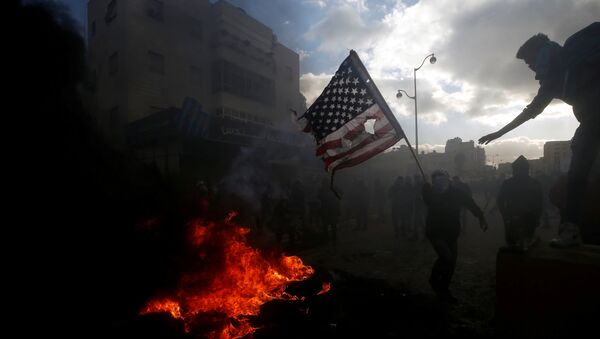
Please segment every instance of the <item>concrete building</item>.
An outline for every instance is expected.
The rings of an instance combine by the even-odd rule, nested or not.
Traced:
[[[489,175],[494,172],[493,167],[485,165],[485,150],[480,147],[476,147],[473,141],[464,142],[459,138],[454,138],[447,141],[444,152],[421,153],[418,157],[424,171],[427,175],[437,169],[444,169],[448,171],[451,176],[458,175],[464,178],[473,179],[483,177]],[[420,172],[410,151],[406,145],[402,145],[396,148],[377,156],[355,170],[354,174],[351,168],[347,172],[356,175],[367,177],[380,178],[385,184],[390,184],[396,176],[409,176],[420,175]]]
[[[546,167],[545,160],[542,156],[542,158],[531,159],[527,159],[529,163],[530,168],[529,169],[529,173],[531,177],[536,176],[539,172],[546,174],[547,172]],[[498,165],[497,173],[508,177],[512,176],[512,162],[505,162]]]
[[[447,140],[445,148],[446,159],[447,161],[446,165],[448,170],[459,175],[478,171],[485,166],[486,158],[485,151],[482,147],[476,146],[473,140],[463,142],[461,138],[457,137],[452,139]]]
[[[124,131],[127,124],[172,107],[181,107],[185,97],[191,97],[201,104],[203,111],[223,117],[270,126],[288,127],[290,108],[300,112],[306,108],[299,91],[299,54],[280,44],[271,29],[248,15],[241,9],[221,0],[213,4],[206,0],[175,0],[171,1],[147,0],[89,0],[88,5],[88,57],[94,92],[91,105],[92,112],[102,129],[115,144],[125,144]]]
[[[549,141],[544,144],[543,157],[546,170],[547,174],[560,173],[566,173],[569,167],[571,158],[571,147],[570,149],[571,141]]]

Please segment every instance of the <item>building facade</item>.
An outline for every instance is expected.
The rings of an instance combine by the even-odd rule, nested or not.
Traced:
[[[299,54],[280,44],[271,29],[248,15],[241,9],[221,0],[213,4],[206,0],[127,0],[89,0],[88,5],[88,60],[94,91],[91,106],[93,115],[106,135],[117,145],[125,143],[125,125],[171,107],[180,107],[187,96],[201,103],[203,111],[222,117],[276,127],[289,128],[289,110],[303,111],[305,107],[299,89]]]
[[[459,138],[456,138],[447,140],[445,152],[438,152],[422,153],[417,156],[424,172],[427,176],[436,169],[443,169],[449,172],[451,176],[457,175],[467,180],[471,180],[489,175],[494,169],[490,166],[485,165],[485,150],[480,147],[476,147],[473,141],[464,142]],[[384,183],[389,184],[398,176],[421,176],[420,171],[407,145],[402,145],[375,157],[362,166],[362,169],[355,172],[364,177],[380,178]]]
[[[461,138],[457,137],[452,139],[447,140],[445,148],[446,159],[448,162],[446,165],[449,170],[459,175],[472,172],[477,171],[485,166],[486,160],[485,150],[482,147],[476,146],[473,140],[463,142]]]
[[[566,173],[569,167],[571,158],[571,147],[570,149],[571,141],[549,141],[544,144],[543,156],[545,169],[548,174],[557,173]]]

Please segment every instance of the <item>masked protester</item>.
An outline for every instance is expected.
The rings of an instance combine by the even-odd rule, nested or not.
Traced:
[[[480,143],[486,144],[498,138],[538,115],[556,98],[572,106],[574,115],[580,123],[571,142],[572,156],[568,176],[566,207],[561,212],[562,218],[558,237],[552,240],[550,244],[555,247],[578,246],[581,242],[580,227],[582,215],[582,208],[588,177],[593,164],[598,155],[600,147],[600,22],[595,22],[569,37],[562,46],[551,40],[544,34],[540,33],[527,40],[518,51],[516,57],[523,60],[535,74],[535,79],[541,83],[537,94],[532,101],[515,119],[499,130],[479,139]]]
[[[506,238],[508,249],[516,249],[522,251],[526,251],[538,240],[534,235],[535,231],[539,224],[543,206],[543,193],[541,185],[538,181],[529,176],[529,164],[526,158],[521,155],[512,165],[513,172],[513,176],[502,183],[497,200],[497,204],[504,221]]]
[[[431,174],[432,184],[427,183],[423,184],[423,199],[428,208],[426,220],[426,235],[431,243],[438,257],[433,266],[429,282],[440,299],[452,303],[458,302],[448,289],[455,269],[457,256],[457,240],[460,230],[460,212],[462,207],[466,208],[479,219],[480,227],[485,231],[488,226],[483,213],[467,193],[451,185],[450,178],[447,172],[443,170],[436,170]]]

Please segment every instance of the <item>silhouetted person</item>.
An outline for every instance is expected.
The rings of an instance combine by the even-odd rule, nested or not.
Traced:
[[[542,228],[550,228],[550,212],[552,207],[550,203],[549,197],[549,193],[551,184],[551,179],[548,175],[538,169],[535,174],[535,178],[540,184],[542,188],[543,196],[542,211],[541,224]]]
[[[415,201],[415,187],[410,176],[406,176],[405,179],[404,193],[407,195],[407,203],[403,212],[401,230],[402,230],[402,234],[406,236],[410,239],[415,239],[416,236],[413,222]]]
[[[340,213],[340,200],[336,196],[329,186],[327,179],[324,179],[321,184],[318,194],[318,198],[320,203],[320,217],[324,238],[333,245],[337,245],[337,226]],[[328,232],[330,228],[332,232]]]
[[[498,207],[503,218],[505,228],[506,242],[509,247],[525,251],[535,243],[534,233],[539,224],[543,206],[543,193],[541,185],[538,181],[529,176],[529,164],[526,158],[521,155],[512,164],[513,172],[513,176],[503,182],[497,200]]]
[[[568,176],[564,174],[558,176],[552,185],[549,190],[549,200],[558,210],[562,221],[565,217],[567,193]]]
[[[272,214],[273,208],[273,186],[267,182],[265,186],[264,190],[260,196],[260,205],[257,217],[256,218],[256,228],[257,234],[262,234],[265,226],[270,218]]]
[[[277,242],[281,244],[283,241],[283,235],[288,235],[289,245],[293,247],[296,241],[296,230],[298,222],[297,213],[294,207],[292,207],[291,201],[286,195],[276,200],[273,212],[273,216],[271,225],[276,237]]]
[[[423,178],[419,175],[415,175],[414,196],[414,224],[413,226],[414,236],[416,240],[422,239],[425,240],[425,220],[426,208],[425,204],[423,200],[422,192],[423,186]]]
[[[487,211],[489,205],[494,197],[495,189],[495,178],[486,176],[481,182],[484,199],[485,203],[482,209],[484,212]]]
[[[492,191],[492,196],[496,199],[498,195],[500,188],[502,184],[505,180],[506,176],[504,173],[500,173],[492,182],[491,193]],[[490,215],[495,213],[498,212],[498,208],[497,201],[494,201],[493,205],[492,206],[489,210],[488,212]]]
[[[310,191],[306,193],[307,218],[306,222],[308,227],[315,228],[319,228],[321,224],[320,207],[319,194],[320,186],[310,186]]]
[[[407,184],[402,176],[398,176],[388,192],[391,204],[392,220],[392,224],[395,238],[404,237],[409,235],[411,225],[410,225],[414,201],[414,195],[412,189],[412,185],[407,185]]]
[[[306,202],[304,187],[300,180],[296,180],[293,184],[291,189],[290,202],[290,209],[295,219],[299,225],[301,230],[304,231],[305,224]]]
[[[385,189],[378,177],[377,177],[374,182],[373,191],[373,195],[372,200],[375,205],[377,216],[377,223],[381,224],[385,222],[385,199],[386,201]]]
[[[481,210],[465,192],[452,186],[447,172],[443,170],[436,170],[431,174],[432,184],[427,183],[423,184],[423,198],[428,208],[426,224],[426,234],[438,256],[433,266],[429,282],[439,298],[445,301],[456,302],[448,288],[455,269],[457,256],[457,240],[460,230],[460,210],[464,207],[468,209],[479,219],[480,226],[484,232],[487,228],[487,223]]]
[[[574,115],[580,123],[571,142],[572,156],[568,176],[567,196],[565,210],[559,231],[559,236],[551,241],[551,245],[557,247],[575,246],[581,244],[580,225],[582,200],[584,196],[588,175],[600,148],[600,22],[595,22],[568,38],[563,47],[551,40],[544,34],[540,33],[532,37],[523,44],[518,51],[516,57],[523,60],[535,74],[535,78],[541,83],[537,94],[529,105],[512,121],[498,131],[480,138],[478,142],[487,144],[540,114],[554,98],[560,99],[573,107]]]
[[[363,179],[355,181],[355,186],[352,188],[350,200],[350,205],[351,213],[354,214],[356,222],[355,230],[366,230],[368,221],[368,217],[370,201],[370,195],[367,187],[365,183]]]
[[[472,191],[469,185],[461,180],[459,176],[454,176],[453,179],[453,186],[461,190],[467,194],[468,196],[472,198]],[[464,207],[461,211],[461,234],[464,235],[466,234],[467,220],[467,215],[466,210]]]

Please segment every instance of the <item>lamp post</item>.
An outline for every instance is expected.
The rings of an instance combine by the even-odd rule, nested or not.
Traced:
[[[414,96],[410,96],[405,90],[399,89],[396,95],[397,98],[401,98],[403,93],[409,98],[414,100],[415,112],[415,145],[417,157],[419,154],[418,131],[417,114],[417,90],[416,73],[424,64],[427,59],[430,58],[430,63],[434,65],[437,60],[433,52],[425,57],[419,67],[414,68]]]

